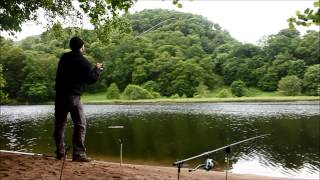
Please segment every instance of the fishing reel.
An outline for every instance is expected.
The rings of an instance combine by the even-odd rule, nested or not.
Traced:
[[[205,169],[203,170],[209,171],[214,168],[215,165],[214,160],[208,157],[205,161],[204,164],[200,164],[193,169],[190,169],[189,172],[191,172],[195,171],[200,168]]]

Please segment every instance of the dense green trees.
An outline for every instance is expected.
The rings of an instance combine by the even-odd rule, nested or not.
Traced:
[[[27,57],[26,62],[26,66],[21,70],[25,75],[23,82],[20,88],[19,94],[19,98],[31,102],[40,102],[45,101],[52,100],[54,96],[55,73],[58,62],[56,57],[50,54],[41,54],[34,52],[27,51],[26,53]]]
[[[3,90],[6,85],[6,82],[3,76],[3,67],[1,63],[0,65],[0,104],[4,104],[8,101],[8,97],[7,93],[3,92],[5,91]]]
[[[3,91],[9,94],[10,98],[19,99],[25,101],[42,101],[51,100],[55,94],[53,88],[57,62],[62,53],[68,51],[68,40],[75,35],[82,37],[86,43],[87,50],[86,55],[91,62],[102,62],[105,68],[98,82],[88,88],[89,92],[104,92],[113,83],[117,84],[120,92],[124,91],[128,86],[136,92],[148,91],[151,96],[145,95],[149,98],[163,96],[170,97],[174,96],[199,97],[205,97],[208,92],[220,92],[218,96],[225,97],[232,95],[226,90],[220,90],[236,81],[242,81],[247,87],[257,87],[264,91],[276,91],[280,80],[287,76],[296,76],[303,81],[302,93],[317,95],[319,84],[319,44],[320,40],[318,31],[309,31],[303,36],[296,30],[285,29],[274,35],[268,36],[260,46],[239,42],[232,38],[227,31],[222,30],[220,26],[209,21],[201,16],[165,10],[146,10],[139,13],[123,16],[124,21],[132,23],[132,33],[124,35],[114,34],[109,41],[100,40],[98,30],[84,30],[77,28],[64,28],[59,24],[41,35],[27,38],[19,42],[14,43],[1,38],[1,49],[0,63],[3,67],[3,76],[6,83]],[[166,21],[153,31],[139,35],[162,21]],[[244,96],[241,92],[238,96]]]
[[[17,47],[12,46],[11,48],[1,50],[1,55],[0,62],[3,66],[3,72],[5,79],[7,83],[5,90],[9,95],[12,98],[16,98],[18,97],[18,93],[25,77],[25,72],[21,70],[26,66],[26,56],[23,50]]]
[[[19,47],[15,46],[10,42],[3,39],[1,39],[1,44],[3,45],[1,49],[0,63],[3,67],[3,73],[5,82],[6,80],[6,85],[4,89],[9,95],[9,97],[15,99],[19,99],[23,101],[38,102],[52,100],[54,96],[55,73],[58,60],[54,55],[28,49],[35,44],[31,44],[26,47],[26,43],[21,43]],[[20,47],[24,48],[26,49],[21,49]]]

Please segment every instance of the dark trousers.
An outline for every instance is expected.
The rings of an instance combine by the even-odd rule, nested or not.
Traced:
[[[73,140],[72,138],[73,146],[73,157],[78,156],[86,156],[85,140],[86,128],[86,121],[83,110],[82,105],[80,101],[80,96],[76,95],[58,95],[57,93],[55,100],[55,118],[54,137],[56,145],[56,153],[61,155],[65,153],[64,133],[67,120],[67,116],[69,111],[73,122],[74,129],[73,132]]]

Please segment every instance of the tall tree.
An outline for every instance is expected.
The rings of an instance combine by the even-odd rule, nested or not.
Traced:
[[[21,87],[26,74],[21,70],[25,67],[26,63],[26,57],[25,52],[21,49],[17,47],[13,47],[4,52],[2,48],[1,49],[0,64],[4,65],[3,66],[3,70],[4,78],[5,78],[7,82],[7,87],[6,85],[5,89],[8,93],[11,98],[16,98],[18,95],[19,90]]]

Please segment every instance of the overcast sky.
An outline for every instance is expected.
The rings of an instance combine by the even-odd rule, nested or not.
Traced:
[[[194,1],[187,0],[181,1],[183,8],[178,8],[172,4],[172,0],[168,0],[164,1],[160,0],[139,0],[130,10],[131,13],[138,12],[144,9],[153,9],[158,8],[165,9],[169,9],[201,15],[213,22],[219,24],[224,29],[228,31],[233,37],[242,42],[256,43],[262,36],[276,33],[280,30],[288,27],[287,19],[295,14],[298,9],[302,11],[306,8],[313,7],[314,0],[237,0],[192,0]],[[40,25],[30,22],[23,24],[22,31],[23,32],[17,33],[17,41],[31,35],[37,35],[46,30]],[[298,28],[303,32],[307,29],[305,28]],[[91,26],[87,24],[84,27],[90,28]],[[315,25],[312,29],[319,29]]]

